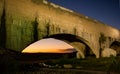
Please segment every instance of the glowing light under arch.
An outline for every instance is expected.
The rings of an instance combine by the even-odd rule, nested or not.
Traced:
[[[23,50],[22,53],[70,53],[76,51],[72,46],[60,40],[58,40],[53,38],[49,38],[47,39],[43,39],[36,42],[30,45]]]

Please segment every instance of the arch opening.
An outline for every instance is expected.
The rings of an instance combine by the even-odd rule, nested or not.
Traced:
[[[115,41],[111,43],[110,48],[114,49],[117,53],[117,55],[120,55],[120,42],[119,41]]]
[[[95,55],[91,49],[90,45],[89,47],[89,42],[81,37],[75,35],[69,34],[64,34],[66,33],[62,34],[57,34],[51,35],[44,37],[44,39],[49,38],[53,38],[64,41],[65,42],[69,44],[74,47],[77,51],[77,56],[76,54],[77,58],[84,58],[90,56],[94,56],[95,58]]]
[[[22,53],[21,57],[23,58],[27,58],[27,60],[32,60],[30,59],[35,60],[45,60],[48,59],[46,60],[52,59],[67,58],[75,58],[76,57],[76,53],[77,51],[70,45],[65,42],[62,41],[57,39],[52,38],[48,38],[46,39],[42,39],[35,42],[31,44],[22,51]]]
[[[41,41],[42,42],[41,40],[37,41],[32,44],[31,44],[22,51],[22,53],[46,53],[46,54],[50,53],[51,55],[51,52],[53,57],[53,52],[55,56],[56,55],[59,53],[66,53],[70,55],[70,57],[83,58],[90,56],[94,56],[95,58],[95,55],[91,49],[90,45],[89,47],[89,42],[86,40],[78,36],[70,34],[55,34],[53,35],[47,36],[42,39],[43,40],[47,40],[49,41],[48,42],[45,43],[48,43],[48,46],[46,45],[41,45],[43,44],[39,42]],[[63,45],[59,44],[61,42],[59,42],[55,44],[52,43],[56,43],[54,42],[50,41],[49,40],[50,39],[55,39],[63,42],[66,43],[66,44],[61,44]],[[61,47],[67,44],[68,45],[68,47],[66,48]],[[54,48],[55,46],[57,44],[57,46],[59,46],[59,48],[57,47],[58,48]],[[50,48],[46,50],[44,47],[47,47]],[[50,47],[49,46],[52,46],[52,48]],[[42,46],[43,48],[40,47]],[[32,50],[27,50],[30,49]],[[63,49],[65,50],[60,50]]]

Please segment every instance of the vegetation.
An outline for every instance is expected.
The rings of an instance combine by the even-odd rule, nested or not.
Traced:
[[[3,74],[1,73],[5,74],[5,72],[11,73],[9,72],[15,72],[17,74],[21,74],[25,72],[28,74],[33,74],[35,73],[40,74],[44,73],[45,74],[49,73],[53,74],[53,72],[56,72],[60,74],[67,73],[66,74],[72,73],[71,74],[75,71],[71,72],[72,71],[62,71],[62,72],[57,68],[61,68],[64,69],[63,65],[68,64],[72,65],[72,67],[73,69],[84,70],[104,71],[111,72],[109,71],[116,72],[120,73],[120,57],[103,58],[97,59],[92,57],[88,57],[84,59],[77,59],[75,58],[71,59],[67,59],[66,56],[64,58],[56,60],[50,60],[50,61],[46,59],[48,61],[44,63],[51,65],[52,66],[57,65],[60,67],[55,67],[55,69],[49,70],[44,70],[40,69],[43,68],[39,66],[39,61],[37,65],[37,66],[32,63],[20,63],[22,62],[17,59],[16,60],[17,56],[18,55],[22,53],[16,53],[7,49],[0,48],[0,73]],[[41,35],[41,38],[46,35],[49,35],[51,30],[51,26],[50,22],[46,23],[41,25],[41,21],[39,25],[36,17],[34,21],[32,21],[26,18],[17,16],[10,15],[8,13],[6,17],[5,6],[3,9],[3,13],[0,20],[0,45],[1,47],[5,47],[5,44],[7,48],[15,49],[17,50],[21,50],[26,46],[33,41],[39,40],[38,39],[39,35]],[[106,41],[106,38],[102,32],[99,39],[100,45],[101,48],[101,44],[105,42],[103,41]],[[53,31],[56,32],[60,32],[61,30],[62,29],[58,26],[53,25]],[[42,0],[31,0],[35,2],[33,3],[40,4]],[[74,30],[74,34],[77,34],[77,31],[75,27]],[[59,8],[56,10],[58,10],[60,14],[60,12]],[[63,30],[63,32],[68,32],[65,30]],[[39,27],[38,27],[40,24],[40,30]],[[40,31],[38,31],[39,28]],[[61,11],[63,12],[62,9]],[[7,18],[8,20],[5,19]],[[39,34],[37,33],[40,32]],[[66,12],[65,10],[64,12]],[[15,73],[12,73],[13,74]]]
[[[45,62],[43,62],[51,67],[47,67],[47,69],[45,69],[42,67],[41,67],[39,63],[21,63],[23,62],[16,59],[17,57],[17,55],[21,54],[19,53],[18,53],[11,51],[7,49],[5,50],[2,48],[0,48],[0,59],[1,57],[0,64],[0,68],[1,68],[0,72],[5,74],[5,72],[17,73],[18,74],[18,73],[22,74],[23,73],[27,73],[29,72],[30,74],[41,73],[45,74],[44,72],[48,73],[51,72],[56,73],[56,71],[61,73],[62,71],[66,72],[63,74],[67,73],[66,74],[70,72],[66,70],[65,71],[64,65],[72,66],[72,69],[70,69],[71,72],[70,73],[72,74],[80,70],[91,71],[97,71],[108,72],[108,73],[112,72],[116,73],[120,73],[120,59],[119,55],[118,57],[102,58],[97,59],[92,57],[88,57],[84,59],[75,59],[77,58],[66,59],[66,57],[64,57],[60,59],[48,60]]]
[[[77,31],[76,27],[73,28],[74,32],[73,30],[74,33],[73,34],[77,35]]]
[[[105,58],[101,58],[97,59],[92,57],[89,57],[85,59],[74,59],[76,58],[72,59],[62,59],[55,61],[51,61],[51,64],[56,64],[56,63],[60,65],[61,66],[63,66],[65,64],[70,64],[74,67],[72,68],[77,68],[78,67],[83,70],[87,70],[98,71],[106,71],[104,72],[108,71],[115,72],[120,72],[120,57],[115,57]]]
[[[33,22],[34,34],[33,33],[34,38],[33,36],[34,39],[34,43],[36,41],[38,41],[38,24],[37,19],[36,17],[34,22],[33,20]]]
[[[99,43],[100,41],[100,43],[104,43],[106,40],[106,38],[104,34],[102,33],[100,33]]]
[[[100,33],[99,41],[100,49],[100,54],[99,52],[101,58],[101,51],[103,50],[102,45],[102,43],[103,45],[106,40],[106,38],[104,34],[102,33]]]
[[[46,23],[46,27],[47,33],[46,33],[48,37],[50,33],[50,23],[48,22]]]
[[[5,0],[4,3],[3,13],[1,17],[1,18],[0,22],[1,20],[0,25],[0,45],[1,47],[5,47],[6,43],[6,17],[5,4]]]

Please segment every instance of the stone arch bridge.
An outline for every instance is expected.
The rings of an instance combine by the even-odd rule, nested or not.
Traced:
[[[97,20],[93,19],[89,17],[65,8],[45,0],[0,0],[0,46],[18,51],[21,51],[30,44],[45,37],[50,37],[59,39],[65,41],[70,44],[74,47],[79,51],[80,51],[78,55],[80,54],[84,59],[85,55],[84,52],[86,51],[82,48],[79,47],[81,46],[86,47],[86,50],[90,50],[97,58],[100,56],[100,48],[104,48],[109,47],[112,42],[116,41],[120,41],[120,30],[117,29],[107,25]]]
[[[60,34],[49,35],[51,36],[47,36],[44,38],[53,38],[61,40],[69,44],[74,47],[77,51],[77,58],[85,58],[85,56],[92,55],[91,53],[90,55],[90,50],[92,53],[93,50],[92,45],[86,40],[81,37],[75,35],[62,33],[58,33]]]

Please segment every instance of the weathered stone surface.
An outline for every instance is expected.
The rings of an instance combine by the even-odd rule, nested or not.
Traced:
[[[117,55],[120,55],[120,42],[114,41],[110,46],[110,48],[114,49],[115,51],[116,49]]]
[[[107,57],[116,56],[117,54],[115,50],[110,48],[105,48],[102,52],[102,57]]]
[[[76,53],[77,58],[85,58],[85,47],[86,47],[83,43],[77,42],[71,42],[73,43],[69,43],[74,47],[75,47],[76,51],[77,49],[77,55]]]
[[[15,50],[20,51],[31,43],[37,40],[35,38],[37,33],[38,35],[38,39],[42,39],[43,37],[52,35],[57,34],[68,34],[75,35],[84,39],[83,43],[85,40],[87,44],[96,56],[97,57],[99,57],[100,45],[99,41],[100,37],[100,34],[103,33],[106,38],[106,40],[102,45],[103,48],[109,47],[110,44],[114,41],[120,41],[120,31],[96,20],[90,18],[81,14],[79,14],[73,11],[62,7],[48,2],[44,0],[37,1],[33,0],[0,0],[0,16],[4,15],[3,14],[3,9],[5,9],[5,23],[6,31],[5,44],[6,48],[12,49]],[[1,16],[0,18],[1,19],[3,18]],[[34,27],[37,25],[37,28]],[[0,39],[3,39],[1,36]],[[33,23],[36,22],[37,24]],[[0,27],[1,27],[1,25],[0,23]],[[82,41],[81,38],[80,40]],[[1,24],[1,21],[1,20],[0,21]]]
[[[72,65],[70,64],[65,64],[63,65],[64,67],[65,68],[69,69],[72,68]]]

